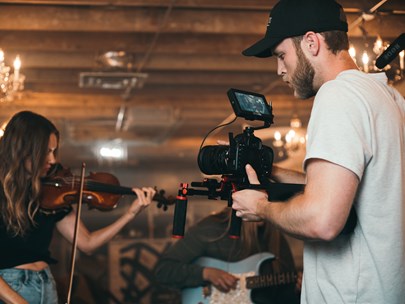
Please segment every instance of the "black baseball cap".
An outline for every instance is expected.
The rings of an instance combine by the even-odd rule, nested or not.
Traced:
[[[348,24],[342,6],[333,0],[280,0],[273,8],[270,14],[265,37],[241,53],[246,56],[254,56],[263,58],[272,56],[272,49],[285,39],[291,37],[303,35],[308,31],[321,32],[336,30],[348,32]]]

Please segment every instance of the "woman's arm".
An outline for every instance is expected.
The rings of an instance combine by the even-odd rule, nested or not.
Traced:
[[[27,304],[29,303],[16,292],[5,282],[3,278],[0,277],[0,300],[4,301],[4,303],[9,304]]]
[[[109,241],[127,224],[146,207],[150,204],[156,191],[150,187],[145,187],[141,189],[133,188],[133,191],[136,193],[137,197],[129,208],[128,211],[117,220],[111,224],[98,230],[90,232],[81,221],[80,224],[77,240],[78,249],[88,254],[92,253],[97,249]],[[58,230],[65,238],[71,242],[73,239],[76,216],[75,212],[71,212],[56,225]]]

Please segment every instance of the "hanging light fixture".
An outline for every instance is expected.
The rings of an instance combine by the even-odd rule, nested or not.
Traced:
[[[385,41],[379,36],[377,36],[374,42],[371,42],[370,38],[364,37],[364,41],[363,45],[359,44],[358,43],[356,48],[353,43],[350,45],[349,52],[350,55],[357,65],[358,65],[359,69],[367,73],[370,73],[382,71],[376,65],[376,59],[390,46],[389,42]],[[398,81],[404,78],[404,51],[400,51],[398,58],[396,58],[389,64],[385,66],[383,70],[385,71],[390,82],[393,83]]]
[[[5,64],[5,56],[3,50],[0,49],[0,102],[13,101],[20,91],[21,92],[24,88],[24,84],[25,76],[20,72],[21,66],[21,61],[19,55],[17,55],[14,61],[13,65],[13,69],[9,66]]]
[[[303,127],[301,119],[295,115],[290,119],[290,127],[279,127],[275,129],[265,129],[256,131],[258,137],[264,140],[270,140],[270,144],[273,149],[274,154],[275,158],[275,162],[284,160],[290,157],[299,157],[303,155],[305,151],[307,139],[306,128]]]
[[[306,130],[302,129],[302,124],[301,119],[296,116],[293,116],[290,120],[290,128],[288,131],[285,135],[285,147],[287,151],[288,154],[291,154],[305,148],[306,142]]]

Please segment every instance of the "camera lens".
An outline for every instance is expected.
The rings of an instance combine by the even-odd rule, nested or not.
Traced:
[[[228,168],[228,162],[229,146],[221,145],[215,146],[206,146],[201,149],[198,155],[198,164],[201,171],[202,172],[208,175],[223,174],[227,174]]]

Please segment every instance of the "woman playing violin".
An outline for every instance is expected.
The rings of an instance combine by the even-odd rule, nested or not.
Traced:
[[[54,227],[69,241],[73,241],[76,216],[72,206],[64,208],[62,212],[43,212],[40,205],[41,179],[45,177],[56,162],[59,140],[59,133],[55,126],[49,120],[42,116],[28,111],[22,111],[13,116],[6,128],[3,136],[0,140],[0,242],[1,246],[0,255],[0,303],[11,303],[15,304],[26,303],[58,303],[55,282],[49,269],[49,264],[57,262],[50,256],[49,247]],[[113,223],[99,230],[90,232],[81,222],[77,237],[77,247],[86,254],[90,254],[113,238],[116,234],[140,212],[151,203],[156,191],[148,186],[141,189],[133,188],[137,198],[133,202],[126,213]]]

